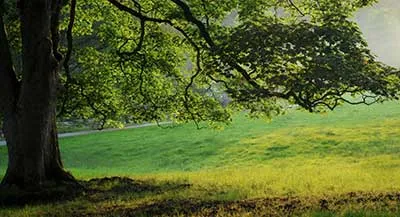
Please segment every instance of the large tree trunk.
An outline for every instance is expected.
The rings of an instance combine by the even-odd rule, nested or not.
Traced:
[[[75,182],[74,178],[68,173],[64,171],[60,155],[55,125],[54,112],[51,114],[40,114],[39,116],[37,111],[26,111],[31,108],[35,109],[40,106],[26,106],[25,109],[21,109],[16,111],[22,115],[13,115],[5,117],[4,126],[5,133],[9,154],[9,160],[6,174],[2,181],[2,185],[16,185],[24,189],[34,189],[50,183],[58,184],[62,182]],[[33,120],[36,118],[41,118],[41,121]]]
[[[54,56],[53,48],[57,48],[52,42],[51,26],[52,10],[52,0],[21,0],[19,4],[21,17],[21,28],[23,48],[23,64],[22,81],[16,82],[18,86],[15,91],[9,93],[10,103],[3,107],[5,139],[6,138],[9,154],[9,159],[7,172],[2,182],[3,185],[12,185],[14,184],[23,188],[35,188],[51,181],[59,182],[62,181],[74,181],[73,177],[68,173],[63,170],[63,166],[61,161],[55,120],[57,75],[59,68],[59,61]],[[6,35],[3,27],[3,34],[3,40]],[[8,70],[12,70],[12,64]],[[0,74],[5,72],[0,71]]]

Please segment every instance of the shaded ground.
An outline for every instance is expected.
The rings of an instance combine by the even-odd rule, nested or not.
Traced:
[[[385,213],[377,216],[394,216],[399,213],[400,197],[400,192],[376,193],[363,193],[353,192],[336,196],[322,197],[281,197],[254,199],[235,201],[208,201],[191,198],[180,199],[176,198],[164,198],[159,196],[167,192],[177,192],[193,187],[189,184],[165,182],[156,184],[151,182],[144,182],[121,177],[111,177],[80,182],[84,187],[83,189],[66,187],[41,192],[19,193],[2,190],[0,194],[0,210],[10,210],[6,212],[0,212],[0,216],[19,216],[16,210],[28,204],[33,209],[23,212],[29,216],[134,216],[293,216],[310,215],[314,212],[319,213],[326,213],[322,216],[332,216],[336,213],[342,213],[345,209]]]

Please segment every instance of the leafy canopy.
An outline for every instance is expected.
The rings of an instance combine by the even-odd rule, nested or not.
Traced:
[[[377,61],[369,49],[358,26],[350,17],[360,8],[373,4],[375,0],[267,0],[221,0],[217,1],[197,0],[184,1],[178,0],[159,1],[153,0],[134,0],[128,1],[106,0],[77,1],[75,20],[73,27],[73,55],[66,73],[60,73],[59,109],[61,117],[95,118],[102,125],[117,125],[123,122],[161,121],[168,118],[178,121],[226,121],[233,110],[249,109],[253,114],[269,116],[280,113],[287,104],[297,104],[310,111],[332,109],[344,102],[356,104],[363,103],[367,104],[398,97],[400,86],[399,72],[393,68]],[[20,42],[14,1],[8,0],[6,6],[6,21],[13,47],[15,59],[19,58]],[[64,34],[70,23],[70,7],[65,6],[61,29]],[[62,43],[64,53],[68,43],[64,36]]]

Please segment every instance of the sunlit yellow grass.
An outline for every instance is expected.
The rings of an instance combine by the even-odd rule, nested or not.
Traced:
[[[238,165],[271,164],[267,160],[283,158],[284,163],[293,157],[303,157],[308,159],[332,156],[336,160],[340,161],[343,159],[337,157],[355,157],[357,161],[362,158],[389,154],[399,156],[400,144],[400,120],[387,120],[381,123],[371,123],[368,125],[359,125],[344,127],[336,127],[324,126],[284,128],[262,136],[242,140],[239,144],[233,146],[229,146],[221,150],[222,162],[226,165],[231,165],[236,166]],[[303,164],[303,162],[297,158],[294,163]],[[233,162],[228,162],[233,158]]]
[[[134,178],[147,179],[156,179],[160,181],[170,180],[171,181],[181,180],[193,184],[193,187],[184,192],[180,192],[182,197],[193,197],[223,200],[242,199],[283,196],[315,196],[334,195],[352,192],[385,192],[400,191],[400,167],[392,167],[391,165],[395,164],[400,165],[400,159],[393,159],[392,156],[387,155],[383,156],[367,158],[360,160],[347,158],[301,159],[295,158],[275,161],[270,165],[234,169],[234,168],[186,173],[172,173],[132,177]]]

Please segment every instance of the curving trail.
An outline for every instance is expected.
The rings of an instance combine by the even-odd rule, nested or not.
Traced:
[[[77,136],[91,134],[105,132],[122,130],[126,129],[139,128],[153,126],[157,126],[157,124],[155,123],[144,123],[146,124],[134,125],[128,126],[124,128],[118,129],[120,128],[114,128],[99,130],[93,130],[74,132],[57,134],[59,138]],[[170,124],[173,122],[160,122],[159,125],[163,125]],[[5,146],[6,144],[6,142],[4,141],[0,141],[0,146]]]

